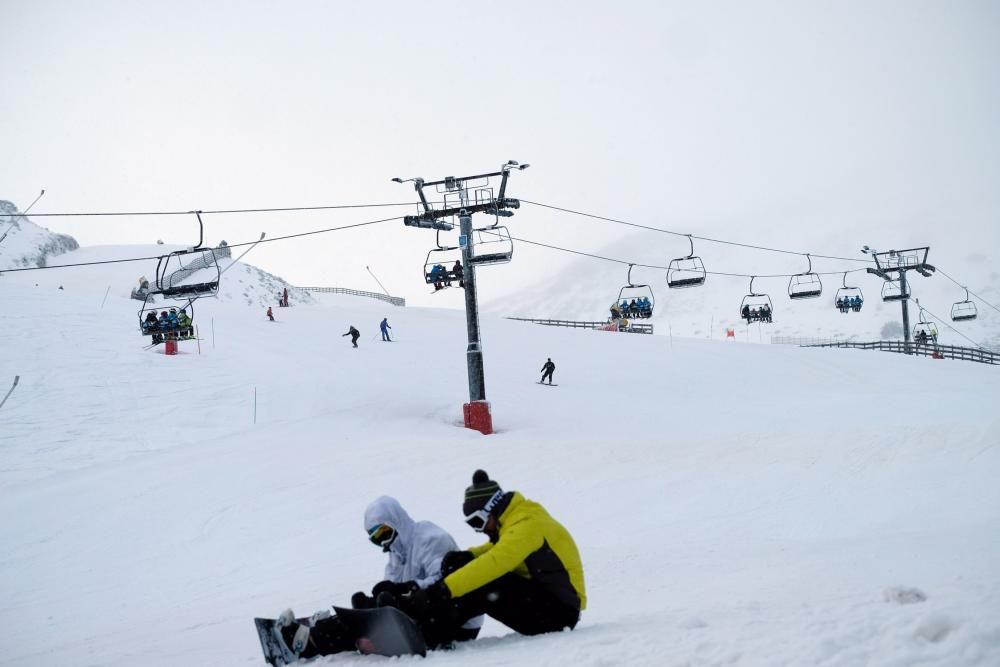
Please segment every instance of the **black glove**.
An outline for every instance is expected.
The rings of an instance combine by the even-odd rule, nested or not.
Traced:
[[[421,619],[432,617],[437,613],[442,610],[450,598],[450,592],[443,582],[438,582],[425,589],[421,589],[412,594],[410,598],[409,607],[415,617]]]
[[[420,588],[415,581],[400,582],[400,583],[384,580],[375,585],[372,590],[372,597],[377,598],[381,592],[388,592],[398,598],[409,595]]]
[[[370,609],[375,607],[375,602],[374,598],[367,595],[360,591],[352,595],[351,600],[352,609]]]
[[[473,561],[475,557],[470,551],[450,551],[443,557],[441,565],[441,573],[443,577],[448,575]]]

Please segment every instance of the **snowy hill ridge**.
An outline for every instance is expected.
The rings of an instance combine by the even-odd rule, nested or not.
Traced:
[[[52,232],[30,221],[30,219],[20,214],[16,206],[10,201],[0,200],[0,237],[7,231],[7,235],[0,244],[0,271],[15,268],[46,266],[50,258],[78,249],[80,245],[73,237]]]

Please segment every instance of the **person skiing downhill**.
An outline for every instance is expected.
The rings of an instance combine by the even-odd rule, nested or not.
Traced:
[[[342,335],[342,337],[350,335],[352,344],[354,348],[358,348],[357,340],[360,336],[360,332],[352,325],[351,325],[348,332]]]
[[[364,528],[370,541],[388,554],[383,580],[375,585],[370,596],[360,591],[352,596],[352,607],[356,609],[373,608],[390,604],[405,611],[410,595],[441,580],[443,574],[441,566],[444,556],[458,548],[452,536],[434,523],[427,521],[414,521],[395,498],[382,495],[370,503],[364,513]],[[320,612],[314,615],[312,626],[296,623],[294,613],[287,609],[279,618],[283,642],[301,659],[355,649],[354,639],[343,622],[335,616]],[[484,621],[481,615],[463,623],[430,625],[423,629],[427,646],[434,647],[476,638]]]
[[[392,328],[388,323],[385,317],[380,324],[380,329],[383,341],[387,342],[391,342],[391,338],[389,336],[388,330]]]
[[[267,309],[266,314],[270,321],[275,321],[273,314],[272,308],[269,306]]]
[[[552,383],[552,377],[555,369],[555,365],[549,357],[546,362],[543,366],[541,370],[543,374],[539,383],[541,384],[545,382],[547,376],[548,378],[548,384],[551,385]]]
[[[586,597],[583,568],[576,545],[570,533],[539,504],[526,498],[517,491],[506,492],[482,470],[476,470],[464,496],[463,510],[468,526],[490,538],[486,544],[447,554],[442,562],[442,572],[450,572],[440,581],[413,593],[409,604],[411,612],[420,625],[441,623],[448,626],[484,613],[522,634],[533,635],[575,628],[586,605]]]

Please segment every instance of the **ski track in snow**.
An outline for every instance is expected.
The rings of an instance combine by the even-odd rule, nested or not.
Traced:
[[[814,350],[555,329],[485,317],[482,324],[487,386],[498,434],[486,437],[459,427],[466,388],[464,315],[460,311],[397,308],[365,299],[325,296],[312,305],[274,310],[283,327],[269,327],[262,310],[239,299],[199,300],[195,316],[204,340],[184,343],[177,358],[141,349],[135,302],[126,297],[137,269],[111,266],[72,274],[4,275],[7,335],[0,353],[0,381],[22,375],[18,389],[0,412],[0,594],[0,622],[13,629],[1,640],[0,665],[263,665],[252,619],[289,607],[308,615],[378,581],[384,562],[362,534],[362,509],[377,494],[395,494],[415,518],[434,520],[467,546],[478,539],[461,521],[461,495],[476,467],[544,505],[575,534],[584,562],[590,604],[575,632],[521,638],[490,619],[480,640],[428,657],[440,665],[807,665],[1000,665],[1000,417],[1000,370],[981,365],[848,350]],[[535,389],[541,363],[552,356],[560,392]],[[314,664],[374,665],[389,659],[338,654]],[[398,340],[391,345],[371,340],[386,315]],[[362,331],[358,350],[340,336],[352,323]],[[101,309],[108,283],[119,284]]]

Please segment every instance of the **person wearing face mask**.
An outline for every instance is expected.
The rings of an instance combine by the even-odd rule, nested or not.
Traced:
[[[441,563],[445,555],[457,549],[457,544],[450,534],[430,521],[414,521],[395,498],[382,495],[370,503],[364,513],[364,527],[370,542],[388,554],[383,580],[373,586],[371,596],[359,590],[351,599],[352,607],[359,610],[392,605],[411,615],[411,599],[415,593],[440,581],[442,577]],[[341,619],[326,612],[318,612],[308,622],[300,623],[289,608],[279,616],[280,633],[288,651],[296,660],[355,650],[355,639]],[[449,646],[452,642],[476,639],[483,623],[483,616],[477,615],[450,622],[419,624],[427,646],[433,648]]]
[[[451,552],[442,560],[442,571],[447,574],[442,580],[411,594],[410,613],[423,626],[432,626],[437,623],[450,624],[485,613],[521,634],[534,635],[574,628],[587,604],[583,568],[577,547],[570,533],[539,504],[526,498],[518,491],[506,492],[481,469],[473,474],[473,484],[465,490],[463,510],[468,526],[490,538],[487,543],[463,551]]]

